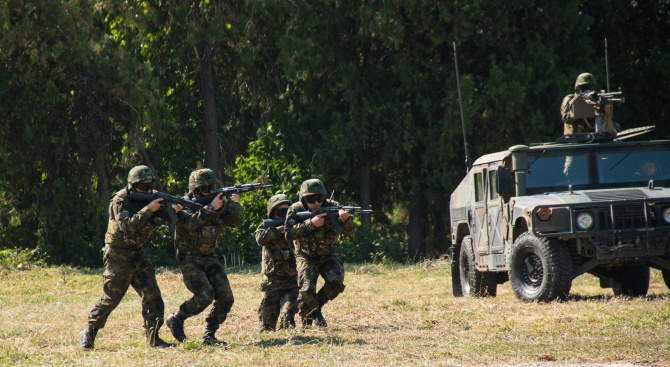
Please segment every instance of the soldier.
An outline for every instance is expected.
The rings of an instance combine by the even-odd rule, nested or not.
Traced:
[[[103,285],[103,295],[91,311],[88,320],[88,325],[79,335],[81,346],[85,349],[93,349],[98,330],[104,327],[109,315],[117,306],[131,284],[142,300],[142,312],[147,340],[151,346],[163,347],[171,346],[159,337],[158,332],[163,323],[164,305],[156,279],[154,268],[146,251],[141,247],[151,236],[158,225],[156,217],[167,219],[167,212],[161,206],[162,199],[157,199],[147,203],[130,201],[129,196],[131,191],[150,194],[156,177],[148,166],[136,166],[130,170],[128,177],[128,186],[114,194],[110,202],[108,227],[105,237]],[[183,207],[175,205],[175,212],[179,212]]]
[[[177,260],[186,286],[195,296],[181,304],[177,311],[168,316],[166,323],[175,339],[182,343],[185,339],[184,323],[186,319],[202,312],[213,302],[212,308],[207,318],[202,339],[203,344],[214,346],[226,345],[226,343],[217,339],[214,334],[225,320],[234,302],[233,294],[224,268],[217,256],[218,240],[225,226],[239,227],[243,220],[239,194],[233,194],[224,204],[219,193],[207,207],[214,213],[208,213],[201,211],[193,216],[186,217],[178,223],[176,240]],[[189,192],[186,196],[192,199],[211,195],[219,182],[211,169],[200,169],[192,172],[189,179]]]
[[[274,331],[277,326],[277,321],[280,317],[280,328],[286,329],[290,327],[295,327],[294,317],[297,311],[298,285],[297,281],[296,260],[293,247],[285,238],[284,222],[277,226],[265,229],[261,222],[254,234],[258,245],[262,247],[262,270],[263,276],[261,286],[263,296],[258,311],[261,331]],[[269,199],[267,205],[267,219],[285,219],[291,200],[285,194],[276,194]]]
[[[595,111],[595,101],[588,98],[583,94],[596,91],[596,82],[594,76],[589,73],[582,73],[576,78],[574,93],[564,97],[561,106],[561,114],[564,125],[564,135],[568,135],[578,133],[593,132],[597,130],[597,124],[595,115],[593,111]],[[615,138],[617,133],[613,123],[613,111],[612,104],[606,104],[603,109],[604,114],[602,122],[602,130]],[[576,116],[576,113],[582,105],[586,111],[595,116],[587,118]]]
[[[298,305],[303,327],[309,327],[313,323],[317,326],[326,327],[327,323],[322,313],[322,306],[329,301],[334,299],[345,290],[343,264],[336,254],[336,249],[341,234],[335,229],[331,221],[326,218],[326,214],[320,214],[302,222],[298,220],[296,213],[304,211],[313,211],[321,207],[340,206],[336,202],[326,199],[326,191],[322,182],[317,179],[310,179],[302,182],[299,194],[300,200],[289,207],[286,223],[286,238],[293,243],[296,255],[299,288]],[[343,210],[339,210],[338,223],[343,229],[341,233],[345,236],[351,236],[355,231],[355,226],[348,213]],[[316,293],[317,279],[320,274],[326,283]]]

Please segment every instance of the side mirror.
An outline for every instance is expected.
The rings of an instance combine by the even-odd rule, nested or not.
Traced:
[[[511,172],[509,168],[500,166],[495,173],[496,181],[496,185],[495,189],[498,194],[502,196],[503,195],[510,192],[513,188],[513,183],[512,176]]]

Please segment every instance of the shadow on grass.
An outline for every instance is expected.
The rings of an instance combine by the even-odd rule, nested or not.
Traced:
[[[289,338],[273,338],[265,340],[262,340],[254,344],[254,346],[265,347],[279,347],[287,345],[313,345],[324,344],[341,346],[354,344],[359,345],[367,344],[366,340],[356,339],[352,341],[340,336],[329,336],[325,337],[301,335],[297,335]]]
[[[605,295],[588,295],[570,294],[567,299],[568,302],[574,302],[597,301],[610,301],[614,299],[624,299],[622,300],[631,299],[644,299],[649,301],[660,300],[665,300],[670,298],[670,294],[655,294],[642,297],[637,297],[615,296],[613,294]]]

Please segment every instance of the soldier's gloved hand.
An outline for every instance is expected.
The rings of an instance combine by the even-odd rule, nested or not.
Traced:
[[[221,195],[222,197],[223,193],[219,193],[212,201],[210,204],[212,206],[213,210],[217,211],[222,207],[223,203],[222,199],[221,201]]]
[[[351,215],[350,213],[345,211],[345,210],[340,209],[339,212],[339,220],[342,222],[346,222],[344,221],[348,220]]]
[[[159,198],[154,200],[147,205],[147,207],[151,212],[155,212],[160,209],[161,205],[161,202],[164,200],[161,198]]]
[[[320,214],[311,218],[311,221],[314,226],[315,227],[319,227],[323,226],[325,222],[325,217],[328,215],[325,213],[321,213],[323,214]]]

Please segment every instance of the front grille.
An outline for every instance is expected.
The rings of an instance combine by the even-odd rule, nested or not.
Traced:
[[[644,204],[637,204],[639,205],[627,206],[615,206],[610,209],[609,207],[599,208],[597,215],[599,229],[604,230],[635,229],[646,228],[647,226],[644,210],[645,206]]]
[[[614,220],[613,220],[616,229],[623,229],[642,228],[646,227],[645,218],[644,213],[643,206],[639,205],[638,206],[626,207],[614,207]]]

